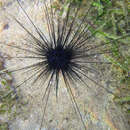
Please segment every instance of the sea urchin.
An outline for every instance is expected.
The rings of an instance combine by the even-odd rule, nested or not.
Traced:
[[[77,81],[83,83],[88,87],[91,88],[84,79],[83,77],[109,92],[110,92],[108,89],[101,85],[96,81],[88,76],[87,77],[86,71],[93,72],[97,72],[94,68],[89,66],[88,64],[95,63],[101,63],[110,64],[110,62],[99,61],[94,57],[99,55],[107,53],[112,53],[108,49],[101,52],[92,51],[105,46],[105,43],[99,44],[90,44],[88,41],[93,37],[97,30],[90,34],[89,28],[93,26],[88,20],[86,24],[87,17],[92,6],[87,10],[85,14],[81,19],[81,20],[77,22],[78,13],[80,9],[80,4],[75,8],[72,1],[70,2],[64,18],[60,16],[56,16],[57,12],[55,10],[51,5],[51,0],[50,3],[50,7],[48,7],[48,4],[44,3],[44,11],[48,29],[49,37],[46,37],[44,33],[38,28],[30,18],[18,0],[17,1],[22,10],[33,26],[35,30],[39,37],[39,39],[29,31],[19,20],[14,17],[13,18],[31,37],[34,43],[26,43],[32,46],[34,50],[27,49],[12,45],[4,44],[6,45],[30,53],[36,56],[14,57],[11,58],[22,58],[39,59],[40,61],[28,66],[19,68],[19,69],[8,70],[8,72],[16,72],[24,70],[29,70],[27,71],[35,70],[35,72],[20,84],[16,86],[16,89],[23,85],[27,81],[29,81],[35,77],[33,84],[40,80],[46,80],[48,81],[42,100],[47,96],[46,103],[43,105],[45,106],[43,112],[42,121],[43,122],[45,112],[51,88],[52,87],[51,82],[54,82],[56,89],[56,97],[58,96],[57,92],[59,87],[59,75],[62,75],[65,85],[75,109],[80,117],[84,127],[86,130],[86,125],[83,119],[81,114],[77,103],[72,91],[71,87],[71,83],[74,82],[76,83]],[[6,73],[6,70],[2,70],[0,74]],[[45,87],[43,83],[40,87]],[[41,124],[40,130],[42,126],[42,122]]]

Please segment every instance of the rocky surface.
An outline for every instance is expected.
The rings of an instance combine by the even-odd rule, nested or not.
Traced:
[[[87,126],[87,130],[129,130],[128,125],[124,115],[118,107],[114,104],[113,100],[113,96],[89,81],[86,82],[90,85],[92,89],[89,89],[85,86],[81,84],[72,85],[73,92],[76,100],[77,100],[81,113],[85,122]],[[12,56],[20,56],[27,55],[29,52],[24,52],[18,49],[7,46],[5,44],[13,45],[17,45],[24,48],[28,48],[28,47],[24,39],[26,39],[28,36],[10,16],[10,13],[17,18],[30,30],[35,34],[34,30],[26,17],[18,5],[15,0],[10,0],[8,1],[4,0],[0,1],[0,50],[2,56],[6,56],[5,67],[10,69],[13,68],[17,68],[31,64],[36,61],[29,60],[31,61],[26,60],[14,59],[9,58]],[[45,116],[45,122],[43,125],[42,130],[83,130],[82,124],[79,117],[77,115],[74,110],[68,94],[63,81],[62,76],[60,79],[60,86],[59,90],[58,101],[56,99],[55,94],[55,90],[53,87],[52,89],[48,104],[47,109]],[[45,89],[46,84],[40,88],[40,82],[32,86],[31,81],[27,82],[20,87],[20,89],[23,97],[28,103],[24,112],[23,111],[18,115],[13,120],[9,121],[9,130],[39,130],[40,125],[42,116],[42,107],[44,106],[45,102],[41,100],[43,94]],[[22,4],[24,8],[35,23],[37,25],[41,28],[43,28],[43,31],[46,32],[46,26],[44,21],[44,17],[42,8],[43,4],[36,5],[32,0],[27,0]],[[32,73],[26,72],[21,72],[17,73],[12,74],[14,78],[13,85],[16,85],[27,79],[27,77]],[[105,86],[108,85],[109,88],[112,84],[107,84],[111,77],[109,74],[109,77],[100,77],[103,79],[99,81]],[[89,74],[95,78],[97,77],[95,75]],[[106,70],[107,76],[108,74],[108,70]],[[0,66],[1,68],[1,61]]]

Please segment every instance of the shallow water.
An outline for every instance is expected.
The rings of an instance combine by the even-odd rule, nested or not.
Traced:
[[[83,118],[86,124],[88,130],[125,130],[129,129],[126,122],[125,118],[122,112],[116,106],[113,101],[113,96],[94,84],[89,81],[86,81],[92,89],[90,89],[83,85],[82,84],[72,85],[72,88],[75,98],[76,99]],[[58,102],[56,99],[55,93],[55,89],[56,88],[52,87],[51,94],[49,98],[47,109],[45,116],[45,121],[43,124],[42,130],[82,130],[83,128],[82,124],[74,109],[64,84],[63,80],[61,75],[60,82],[58,94]],[[10,19],[9,13],[13,14],[15,17],[19,18],[22,23],[24,23],[27,28],[33,32],[34,30],[27,19],[18,5],[14,0],[9,1],[1,1],[3,4],[0,9],[0,19],[1,23],[0,40],[4,44],[1,44],[0,45],[0,50],[2,54],[8,56],[8,57],[13,56],[21,56],[29,54],[21,51],[20,50],[5,46],[4,43],[12,45],[17,45],[24,48],[30,47],[22,43],[26,42],[23,39],[28,37],[24,30],[22,30],[16,22],[11,18]],[[40,82],[34,86],[32,86],[31,81],[27,82],[20,87],[21,93],[24,99],[28,101],[25,112],[20,113],[15,119],[9,121],[9,130],[38,130],[40,126],[42,116],[42,112],[41,108],[45,103],[41,99],[45,89],[46,84],[39,88]],[[24,8],[33,20],[40,28],[44,28],[43,32],[47,32],[46,26],[44,22],[44,16],[42,12],[43,11],[40,7],[44,6],[41,2],[38,6],[36,4],[34,8],[33,1],[29,0],[24,3],[23,5]],[[37,61],[27,60],[16,60],[10,59],[5,61],[5,68],[17,66],[19,67],[27,65]],[[13,84],[16,85],[22,81],[27,79],[29,72],[24,73],[22,72],[12,74],[15,80]],[[111,76],[106,79],[102,76],[102,81],[100,81],[105,87],[107,82]],[[10,28],[4,29],[3,27],[4,24],[8,24]],[[96,74],[87,73],[91,76],[96,79]]]

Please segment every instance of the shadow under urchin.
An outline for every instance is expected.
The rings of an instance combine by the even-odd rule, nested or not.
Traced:
[[[16,46],[4,44],[11,47],[16,48],[22,51],[26,51],[35,55],[36,56],[16,57],[11,57],[14,58],[29,58],[40,59],[41,61],[35,64],[21,68],[8,71],[12,73],[24,70],[33,69],[37,69],[37,71],[33,74],[32,75],[27,77],[27,79],[20,84],[16,86],[16,89],[20,87],[27,81],[28,81],[34,77],[35,77],[34,84],[43,78],[48,79],[48,83],[45,89],[45,92],[42,98],[43,99],[47,96],[46,102],[44,105],[43,115],[40,127],[41,130],[48,100],[50,92],[51,86],[52,88],[51,82],[53,81],[55,85],[56,89],[56,97],[57,95],[59,84],[59,73],[61,73],[63,77],[66,87],[67,90],[70,96],[72,102],[79,116],[84,127],[85,130],[86,128],[87,130],[85,121],[83,119],[77,103],[72,91],[71,87],[71,83],[74,82],[80,82],[84,84],[88,87],[91,88],[84,79],[83,77],[84,77],[94,83],[108,92],[111,93],[109,90],[90,77],[84,72],[88,71],[90,72],[94,72],[99,71],[91,67],[87,64],[101,64],[99,63],[112,64],[109,62],[107,62],[95,60],[95,56],[99,56],[103,54],[110,53],[111,53],[111,51],[107,49],[105,49],[101,52],[96,52],[95,50],[99,48],[104,47],[106,43],[102,43],[97,45],[95,43],[94,46],[89,45],[89,40],[95,36],[93,35],[97,32],[96,28],[94,33],[89,33],[89,27],[93,26],[87,22],[86,24],[86,19],[92,6],[91,4],[90,7],[86,12],[85,14],[77,24],[77,20],[76,22],[80,8],[80,3],[77,8],[73,6],[73,2],[70,3],[67,10],[65,18],[58,17],[54,18],[56,14],[54,11],[55,9],[51,7],[53,6],[48,7],[48,6],[45,2],[44,4],[44,8],[45,18],[46,18],[49,37],[49,40],[42,31],[42,30],[38,28],[30,18],[26,12],[23,8],[19,0],[17,0],[18,3],[20,7],[23,11],[25,15],[30,21],[39,37],[40,38],[38,38],[29,31],[19,20],[14,17],[13,18],[31,37],[33,39],[34,51]],[[73,17],[71,19],[71,13]],[[56,19],[56,24],[54,20],[54,19]],[[51,4],[51,0],[50,1],[50,6]],[[4,73],[4,71],[0,73]],[[72,9],[73,13],[71,11]]]

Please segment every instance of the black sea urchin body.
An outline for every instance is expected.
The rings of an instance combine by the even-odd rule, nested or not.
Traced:
[[[62,44],[61,44],[57,45],[57,46],[53,48],[48,48],[50,49],[46,52],[46,56],[49,69],[52,71],[54,70],[59,72],[60,71],[69,71],[69,66],[71,66],[71,61],[73,57],[73,50],[71,48],[67,47],[64,48]]]
[[[61,75],[66,86],[66,88],[69,94],[75,110],[80,117],[80,118],[85,130],[87,125],[88,124],[84,120],[80,111],[72,90],[71,84],[74,83],[74,85],[78,82],[82,83],[90,89],[94,89],[89,85],[87,81],[91,81],[93,83],[97,85],[101,88],[105,89],[105,91],[110,92],[110,91],[85,73],[88,72],[96,72],[98,71],[89,65],[94,64],[99,64],[101,63],[110,64],[109,62],[105,62],[97,58],[101,55],[107,53],[111,53],[111,51],[105,48],[105,43],[97,44],[92,44],[89,40],[93,38],[96,30],[92,33],[90,33],[89,28],[94,28],[92,23],[88,21],[87,17],[91,8],[91,4],[89,9],[88,9],[79,21],[77,17],[80,9],[80,4],[76,7],[74,7],[73,2],[67,5],[67,10],[64,17],[58,16],[58,12],[55,11],[55,8],[52,8],[51,3],[49,1],[50,6],[46,3],[44,3],[44,10],[46,21],[47,21],[48,37],[42,32],[42,28],[39,29],[30,18],[26,12],[23,8],[18,0],[17,1],[20,7],[33,26],[35,31],[38,35],[38,37],[32,34],[29,29],[26,28],[20,21],[13,17],[18,24],[26,31],[29,36],[31,36],[32,42],[27,42],[28,45],[32,46],[33,50],[29,48],[27,49],[17,46],[5,44],[7,46],[23,51],[24,51],[34,55],[32,56],[29,55],[24,57],[11,57],[17,59],[31,59],[38,60],[36,63],[23,67],[17,69],[9,70],[7,71],[12,73],[22,71],[24,70],[29,71],[34,73],[27,76],[26,80],[25,80],[16,86],[16,89],[22,86],[26,82],[30,82],[30,80],[33,80],[32,86],[37,82],[42,81],[41,88],[45,87],[45,91],[42,97],[42,101],[44,100],[46,95],[46,101],[44,105],[41,124],[40,129],[41,129],[44,118],[51,89],[54,86],[56,90],[56,95],[58,98],[59,80],[59,76]],[[45,81],[47,81],[47,86],[43,86]],[[103,48],[101,52],[96,49]],[[0,74],[5,73],[4,69]],[[52,86],[52,82],[54,85]]]

